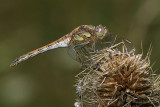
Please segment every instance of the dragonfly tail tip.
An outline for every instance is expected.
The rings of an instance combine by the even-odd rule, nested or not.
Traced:
[[[11,63],[10,66],[11,67],[15,66],[15,64]]]
[[[10,65],[10,67],[14,67],[14,66],[18,65],[18,63],[12,62]]]

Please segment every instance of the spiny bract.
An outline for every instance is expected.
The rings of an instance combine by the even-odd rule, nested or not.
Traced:
[[[142,60],[142,54],[135,55],[135,51],[134,49],[128,52],[126,46],[125,48],[125,44],[122,45],[122,51],[116,46],[120,46],[119,45],[104,49],[97,52],[92,56],[90,60],[92,60],[93,63],[87,68],[78,75],[77,80],[78,78],[77,83],[76,85],[78,97],[76,100],[75,106],[78,107],[152,107],[156,107],[159,105],[160,99],[160,76],[157,76],[154,74],[150,65],[150,59],[149,61],[150,51],[148,54],[146,58]]]

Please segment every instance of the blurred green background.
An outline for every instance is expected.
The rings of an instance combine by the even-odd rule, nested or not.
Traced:
[[[1,0],[0,3],[0,107],[73,107],[76,95],[74,86],[75,82],[75,75],[80,72],[80,64],[69,57],[65,48],[56,49],[45,53],[30,59],[22,63],[18,67],[10,68],[9,66],[12,61],[19,56],[32,50],[40,47],[56,40],[65,34],[71,32],[76,27],[83,24],[96,25],[101,24],[105,26],[114,34],[127,38],[132,41],[136,49],[136,53],[141,53],[141,40],[143,43],[144,56],[146,54],[151,43],[152,43],[153,48],[151,60],[154,70],[160,71],[159,63],[160,65],[160,0],[73,0],[9,0]]]

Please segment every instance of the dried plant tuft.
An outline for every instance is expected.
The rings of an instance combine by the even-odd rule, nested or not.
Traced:
[[[104,49],[96,52],[95,53],[90,59],[92,63],[79,74],[77,76],[76,91],[77,89],[77,98],[75,104],[76,107],[155,107],[159,106],[160,100],[160,75],[156,75],[152,70],[151,66],[150,65],[150,60],[151,48],[149,51],[146,57],[147,58],[142,59],[142,54],[135,54],[135,49],[130,50],[132,51],[127,51],[127,48],[124,43],[120,43],[108,48]],[[122,49],[116,48],[120,46]]]

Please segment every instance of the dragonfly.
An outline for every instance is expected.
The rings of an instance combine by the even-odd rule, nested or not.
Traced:
[[[76,56],[71,54],[71,53],[76,53],[75,50],[80,50],[84,49],[86,50],[82,53],[89,53],[86,56],[89,56],[89,54],[91,51],[91,50],[85,48],[88,44],[92,44],[88,46],[92,49],[92,51],[95,51],[99,48],[99,45],[94,45],[97,43],[101,43],[103,39],[107,45],[104,45],[105,47],[108,46],[107,47],[111,46],[114,42],[115,40],[115,36],[111,35],[109,33],[107,28],[101,25],[96,26],[90,25],[80,25],[69,33],[63,36],[57,40],[51,43],[41,47],[19,57],[13,61],[10,65],[11,67],[15,66],[24,61],[39,54],[46,52],[46,51],[62,47],[68,47],[68,50],[73,50],[70,52],[68,52],[70,56],[74,59],[76,58],[71,56]],[[107,40],[108,42],[105,41]],[[77,54],[76,57],[77,59]],[[74,49],[74,52],[73,51]]]

